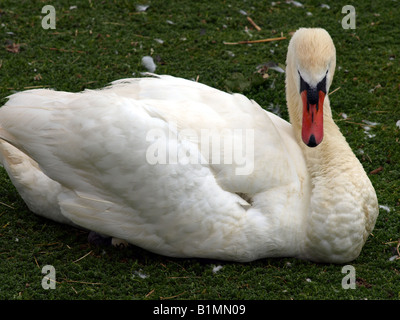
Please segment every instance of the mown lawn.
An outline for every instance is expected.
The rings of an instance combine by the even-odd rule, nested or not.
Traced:
[[[381,208],[376,227],[358,259],[351,263],[356,273],[356,289],[342,289],[342,265],[318,264],[290,258],[280,259],[267,259],[245,264],[194,259],[174,259],[153,254],[138,248],[123,249],[90,246],[87,242],[87,233],[37,217],[28,210],[4,172],[0,167],[0,299],[251,299],[400,299],[400,259],[396,259],[400,227],[400,123],[396,124],[400,119],[400,26],[400,2],[387,0],[377,2],[359,1],[354,5],[356,12],[356,29],[343,29],[341,23],[343,17],[342,8],[348,1],[317,1],[301,1],[302,7],[283,1],[172,1],[150,0],[141,2],[109,0],[44,1],[4,0],[0,4],[0,100],[5,103],[5,97],[14,92],[34,87],[46,87],[76,92],[88,88],[99,88],[114,80],[147,71],[141,64],[142,56],[151,55],[157,66],[156,73],[173,75],[193,79],[226,91],[241,92],[268,110],[273,110],[287,120],[284,89],[284,74],[271,69],[265,79],[255,72],[260,64],[271,61],[283,66],[291,33],[300,27],[323,27],[331,34],[337,49],[337,68],[330,98],[335,119],[367,172],[376,190]],[[56,29],[43,29],[41,9],[46,4],[54,5],[56,13]],[[56,271],[56,289],[43,290],[41,269],[46,265],[53,265]],[[287,39],[265,43],[228,45],[223,43],[281,37]],[[149,4],[145,12],[137,11],[136,4]],[[258,32],[246,17],[250,17],[262,29]]]

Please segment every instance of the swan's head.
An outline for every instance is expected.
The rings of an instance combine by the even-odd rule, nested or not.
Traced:
[[[287,59],[287,81],[293,81],[295,86],[290,88],[297,91],[290,93],[297,96],[302,108],[294,111],[295,116],[301,123],[301,134],[303,142],[310,147],[314,147],[321,143],[323,138],[323,107],[325,98],[328,92],[333,78],[336,62],[336,51],[332,40],[328,32],[323,29],[317,28],[306,29],[301,27],[293,36],[289,44]]]

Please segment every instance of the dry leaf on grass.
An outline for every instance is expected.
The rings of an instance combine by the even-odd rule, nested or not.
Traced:
[[[12,53],[19,53],[20,51],[20,44],[12,43],[7,45],[6,46],[6,50]]]

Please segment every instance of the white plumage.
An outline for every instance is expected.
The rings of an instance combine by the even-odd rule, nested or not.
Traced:
[[[199,83],[169,76],[159,76],[115,81],[107,88],[76,93],[59,92],[50,90],[29,90],[12,95],[0,111],[0,160],[23,199],[33,212],[59,222],[71,224],[124,240],[159,254],[178,257],[202,257],[241,261],[249,261],[265,257],[291,256],[318,261],[343,262],[355,259],[373,228],[378,212],[375,192],[361,165],[332,120],[328,97],[323,101],[324,141],[312,149],[301,141],[302,99],[299,74],[306,79],[311,89],[326,74],[328,91],[334,73],[335,55],[333,42],[323,29],[301,29],[292,37],[287,60],[287,100],[292,125],[263,109],[256,103],[239,94],[228,94]]]

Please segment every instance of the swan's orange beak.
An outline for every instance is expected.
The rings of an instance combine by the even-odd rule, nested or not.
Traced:
[[[302,139],[305,144],[310,147],[315,147],[321,143],[323,138],[323,106],[325,95],[323,91],[315,89],[308,88],[308,90],[304,90],[301,92],[301,96],[303,104],[302,134]]]

